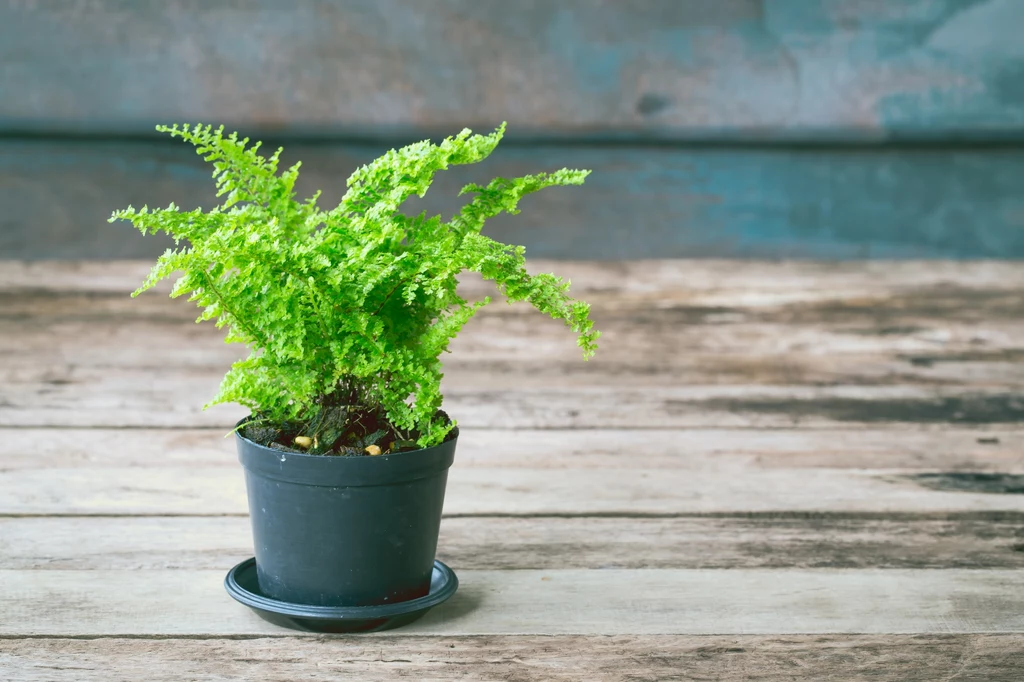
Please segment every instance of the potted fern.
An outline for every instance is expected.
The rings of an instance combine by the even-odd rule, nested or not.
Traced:
[[[407,622],[454,592],[458,580],[435,556],[448,468],[452,464],[458,436],[457,424],[442,411],[442,356],[452,339],[489,298],[470,303],[456,292],[457,276],[464,271],[478,272],[510,301],[527,301],[540,311],[565,322],[576,333],[585,358],[594,354],[597,336],[586,304],[568,297],[568,283],[551,274],[531,275],[524,267],[524,248],[505,245],[480,234],[485,220],[502,212],[515,213],[521,197],[548,186],[581,184],[589,171],[564,170],[467,186],[461,192],[475,195],[449,220],[423,214],[407,216],[398,209],[408,197],[425,194],[436,171],[485,159],[502,139],[504,125],[488,136],[465,131],[436,145],[426,141],[389,152],[353,173],[339,205],[326,211],[317,206],[318,194],[302,202],[294,196],[299,163],[279,173],[280,150],[264,158],[259,144],[208,126],[158,126],[158,130],[192,144],[209,163],[223,204],[207,210],[128,208],[114,213],[111,220],[129,220],[144,233],[166,232],[179,246],[163,254],[135,295],[180,272],[171,296],[187,294],[203,309],[197,321],[212,320],[227,329],[226,342],[247,344],[250,354],[232,366],[209,405],[235,401],[252,411],[234,430],[240,461],[244,468],[256,556],[231,570],[226,583],[230,594],[277,623],[322,630],[378,629]]]

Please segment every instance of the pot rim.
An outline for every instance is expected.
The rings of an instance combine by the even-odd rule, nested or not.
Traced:
[[[240,427],[252,416],[239,420],[234,431],[240,464],[250,473],[288,483],[321,487],[364,487],[399,484],[437,475],[446,471],[452,464],[459,434],[458,427],[453,428],[450,436],[439,445],[386,455],[360,457],[316,455],[275,449],[258,444],[242,435]]]
[[[279,455],[283,454],[289,457],[297,457],[315,459],[348,460],[361,460],[365,457],[340,456],[332,455],[318,455],[289,450],[279,450],[262,445],[242,435],[240,427],[251,419],[251,415],[236,422],[232,433],[247,444],[253,447]],[[442,443],[425,448],[400,452],[367,457],[374,460],[379,460],[406,455],[412,455],[439,447],[451,441],[457,440],[459,435],[459,429],[456,425]]]

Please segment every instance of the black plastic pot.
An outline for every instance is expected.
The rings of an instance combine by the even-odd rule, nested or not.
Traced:
[[[430,589],[448,470],[454,459],[458,431],[444,443],[425,449],[388,455],[356,457],[310,455],[286,452],[258,445],[235,432],[240,462],[244,466],[255,551],[258,586],[263,595],[284,602],[322,606],[365,606],[390,604],[424,597]]]

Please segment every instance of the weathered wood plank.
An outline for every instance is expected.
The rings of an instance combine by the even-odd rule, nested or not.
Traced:
[[[154,682],[205,681],[248,678],[271,682],[287,682],[314,677],[383,682],[402,676],[419,680],[468,679],[491,681],[564,680],[620,681],[629,679],[662,680],[707,679],[770,682],[819,682],[826,679],[893,680],[904,682],[934,682],[941,679],[993,682],[1017,682],[1024,659],[1018,635],[970,635],[742,636],[524,636],[432,637],[397,635],[387,639],[272,637],[248,639],[26,639],[0,640],[0,660],[19,681],[129,682],[144,679]]]
[[[1014,493],[1024,488],[1024,474],[983,475],[950,473],[937,476],[903,474],[894,470],[790,469],[746,470],[740,467],[705,470],[628,468],[599,470],[568,468],[557,471],[520,468],[452,468],[444,508],[451,515],[644,514],[684,514],[782,512],[911,512],[1024,511],[1024,495]],[[206,515],[243,514],[248,511],[242,472],[237,466],[203,468],[156,466],[144,468],[88,468],[0,471],[0,514],[17,515],[82,514],[143,515]]]
[[[617,3],[570,0],[555,6],[538,0],[522,3],[511,13],[503,3],[441,0],[331,3],[274,1],[255,5],[237,0],[212,5],[194,0],[140,6],[105,0],[84,7],[50,3],[9,3],[0,14],[0,62],[10,65],[0,75],[0,122],[4,130],[135,132],[156,121],[196,119],[237,123],[266,130],[353,134],[487,124],[507,118],[530,135],[574,134],[664,139],[751,138],[864,138],[981,133],[1012,135],[1021,126],[1024,91],[1014,81],[1024,65],[1013,28],[1024,19],[1024,10],[1014,0],[991,0],[966,5],[950,0],[879,3],[856,0],[831,0],[804,7],[783,0],[680,3],[669,0]]]
[[[640,384],[873,384],[1024,385],[1024,297],[1013,290],[912,291],[887,296],[749,307],[659,303],[648,298],[622,310],[606,296],[594,303],[594,318],[603,334],[598,361],[583,363],[573,338],[561,324],[516,306],[485,309],[452,344],[452,353],[445,357],[449,386],[480,384],[482,375],[500,375],[482,383],[529,388],[614,382]],[[0,380],[13,383],[92,383],[88,368],[131,367],[150,373],[182,367],[222,372],[245,351],[222,343],[223,333],[212,325],[195,325],[192,306],[148,296],[133,302],[121,296],[35,295],[19,292],[0,298],[0,319],[11,320],[10,331],[0,338]]]
[[[1024,572],[1009,570],[760,570],[606,570],[460,571],[460,590],[446,603],[400,633],[442,636],[501,634],[756,634],[905,633],[909,634],[1024,633]],[[278,634],[282,632],[223,594],[223,571],[180,570],[176,571],[28,571],[0,570],[5,589],[0,594],[0,609],[7,616],[0,624],[0,636],[195,635],[212,636]]]
[[[462,424],[473,428],[530,429],[601,428],[627,429],[724,428],[842,428],[851,424],[903,425],[909,428],[941,424],[1014,426],[1024,418],[1024,394],[1017,388],[921,386],[799,386],[775,385],[649,386],[595,381],[589,385],[542,388],[491,385],[478,381],[467,385],[443,385],[446,410]],[[204,412],[200,405],[214,394],[221,377],[219,371],[186,369],[148,374],[149,385],[139,384],[139,370],[111,369],[78,372],[79,380],[70,384],[59,377],[50,383],[8,381],[0,385],[0,427],[207,428],[228,429],[247,412],[239,406],[218,406]]]
[[[749,324],[829,327],[867,335],[887,336],[913,332],[913,326],[922,323],[950,325],[980,324],[999,326],[1018,323],[1023,310],[1024,279],[1018,266],[1006,261],[976,261],[955,264],[914,261],[856,263],[844,268],[817,262],[786,261],[766,266],[752,261],[741,268],[724,261],[678,260],[628,263],[560,262],[539,259],[530,262],[532,271],[553,271],[572,280],[572,293],[586,299],[603,322],[644,324],[654,334],[669,326],[706,325],[727,328]],[[10,332],[27,333],[59,323],[111,322],[177,326],[196,320],[196,307],[183,300],[167,300],[170,283],[160,283],[157,290],[131,300],[128,295],[144,279],[149,263],[133,261],[103,262],[104,274],[84,261],[46,262],[0,261],[0,319],[18,323]],[[517,324],[523,319],[542,319],[526,304],[504,305],[498,303],[484,308],[476,319],[498,324]],[[464,272],[459,293],[471,299],[497,295],[493,285]]]
[[[493,431],[466,429],[452,474],[446,509],[449,514],[555,514],[565,513],[672,514],[793,511],[918,512],[981,510],[1020,510],[1024,497],[1003,494],[1024,471],[1017,430],[975,430],[929,431],[864,429],[845,431]],[[244,514],[246,509],[241,471],[235,462],[233,442],[216,431],[2,429],[4,467],[0,474],[0,514]],[[933,472],[944,472],[942,480],[931,478]]]
[[[968,428],[915,429],[854,426],[846,429],[786,430],[739,429],[729,430],[602,429],[598,430],[530,430],[478,429],[462,426],[456,464],[458,468],[599,469],[630,469],[641,463],[644,469],[724,470],[828,468],[931,472],[1024,472],[1023,431],[1018,428]],[[102,429],[0,428],[0,471],[48,469],[169,466],[195,469],[236,466],[235,441],[219,429]]]
[[[892,568],[939,569],[961,568],[1024,569],[1024,515],[1007,513],[967,513],[963,514],[895,515],[790,514],[713,517],[638,518],[634,517],[447,517],[442,523],[437,557],[459,570],[586,569]],[[225,569],[254,554],[248,517],[86,517],[0,518],[0,570]]]
[[[446,364],[503,371],[500,363],[539,364],[567,375],[629,370],[652,380],[667,372],[695,373],[710,365],[705,375],[737,378],[747,373],[752,381],[789,377],[788,384],[829,376],[829,363],[838,363],[833,380],[862,366],[865,377],[887,382],[900,379],[986,381],[986,370],[1009,371],[1024,354],[1024,288],[966,288],[939,282],[932,286],[873,293],[839,291],[826,298],[819,292],[794,301],[795,291],[776,292],[774,304],[766,300],[745,304],[746,290],[699,292],[671,286],[638,295],[624,290],[580,293],[592,301],[594,318],[603,333],[599,363],[583,364],[572,338],[562,325],[522,306],[494,305],[484,309],[455,342]],[[53,366],[152,366],[157,356],[162,366],[223,366],[237,359],[243,349],[222,344],[223,332],[210,325],[193,325],[196,311],[187,303],[149,294],[133,301],[122,293],[28,291],[16,287],[0,297],[0,319],[11,322],[0,342],[2,367],[25,376],[34,365],[43,373]],[[658,357],[658,371],[653,373],[650,357]],[[111,346],[119,347],[119,354],[108,353]]]
[[[971,257],[1013,258],[1024,256],[1024,213],[1016,182],[1024,170],[1024,151],[1012,147],[993,149],[743,149],[544,145],[501,147],[483,167],[458,167],[441,175],[424,200],[410,202],[410,209],[449,213],[463,201],[455,197],[464,183],[569,166],[595,170],[583,187],[549,189],[525,200],[519,216],[500,216],[488,223],[488,233],[504,241],[525,245],[532,256],[605,259],[713,256],[850,258]],[[214,191],[207,167],[187,146],[174,143],[14,141],[0,141],[0,202],[6,209],[0,252],[7,258],[115,258],[155,256],[170,244],[167,240],[142,237],[129,226],[105,223],[112,210],[128,205],[212,206]],[[323,187],[325,206],[339,199],[350,171],[385,151],[384,145],[292,144],[285,149],[285,161],[304,161],[298,188],[302,196]]]
[[[459,336],[446,360],[450,382],[480,383],[479,373],[498,373],[524,387],[562,383],[616,382],[686,384],[727,383],[922,383],[991,384],[1024,383],[1018,360],[1024,356],[1024,283],[1016,285],[1018,269],[980,263],[958,268],[937,267],[925,277],[917,264],[900,265],[901,277],[881,277],[877,267],[858,272],[816,273],[817,267],[786,264],[733,278],[716,263],[689,262],[652,264],[653,274],[629,268],[608,287],[609,272],[580,263],[557,264],[594,305],[594,316],[604,334],[599,362],[582,363],[573,341],[561,325],[518,306],[490,306]],[[132,301],[124,295],[143,275],[135,264],[118,265],[127,275],[119,286],[115,277],[78,266],[53,266],[56,281],[50,286],[43,268],[7,262],[0,285],[9,295],[0,296],[0,316],[14,323],[0,340],[1,376],[7,382],[77,383],[91,380],[76,375],[80,367],[118,365],[151,369],[157,356],[161,366],[223,367],[238,357],[240,349],[221,344],[222,333],[209,325],[193,325],[193,306],[154,294]],[[483,285],[468,278],[466,295],[483,296]],[[64,281],[76,291],[52,291]]]
[[[646,275],[636,274],[638,266],[622,266],[623,284],[600,287],[614,273],[598,265],[568,264],[569,274],[581,274],[583,294],[595,300],[595,314],[607,333],[600,362],[582,363],[569,335],[558,324],[502,307],[476,321],[457,342],[446,381],[450,409],[465,426],[585,427],[788,426],[797,423],[819,427],[855,422],[1010,424],[1021,418],[1021,322],[1024,302],[1014,269],[1005,264],[926,267],[908,263],[906,274],[885,276],[878,266],[838,268],[832,276],[821,265],[756,266],[732,284],[723,264],[695,265],[660,262]],[[84,297],[27,287],[44,277],[43,267],[8,264],[0,310],[15,323],[0,344],[0,424],[11,426],[227,426],[242,414],[230,407],[199,414],[202,397],[213,395],[219,376],[238,350],[220,344],[218,330],[191,324],[189,306],[153,295],[134,302],[110,292],[118,279],[111,273]],[[68,286],[85,286],[90,269],[54,268]],[[136,276],[137,264],[127,264],[123,272]],[[152,384],[139,385],[140,370]]]
[[[811,385],[913,386],[961,388],[1024,388],[1024,343],[1024,322],[999,328],[959,326],[924,328],[873,337],[851,330],[763,324],[715,326],[684,325],[653,330],[627,322],[609,322],[597,316],[603,334],[598,359],[583,363],[573,335],[543,319],[529,318],[498,323],[491,319],[474,320],[453,343],[444,361],[448,389],[470,389],[482,385],[511,389],[607,385],[642,387],[690,385]],[[133,371],[159,385],[168,373],[209,377],[212,386],[245,351],[240,345],[226,346],[216,329],[128,322],[105,326],[86,322],[58,324],[30,332],[21,329],[0,340],[0,381],[32,391],[53,391],[53,387],[93,385],[100,391],[110,372]]]
[[[801,386],[842,385],[942,388],[968,392],[1001,387],[1014,391],[1024,387],[1024,349],[958,350],[953,343],[935,349],[903,350],[899,339],[889,349],[867,352],[837,350],[836,354],[785,352],[743,353],[726,349],[719,353],[686,350],[684,337],[676,347],[668,334],[639,337],[632,347],[624,336],[606,340],[598,361],[583,362],[571,336],[562,332],[559,339],[528,335],[516,340],[516,345],[505,352],[498,348],[500,340],[465,330],[444,362],[447,390],[470,390],[485,385],[500,390],[588,387],[613,384],[636,388],[686,385],[751,386],[764,385]],[[181,339],[174,333],[162,344],[104,347],[100,334],[84,334],[83,345],[68,348],[51,347],[48,352],[30,353],[19,337],[19,348],[7,353],[0,371],[0,380],[23,393],[53,395],[55,386],[78,386],[64,391],[109,391],[111,364],[120,375],[130,370],[150,381],[158,391],[167,380],[179,384],[181,379],[167,379],[168,373],[197,375],[200,370],[208,376],[197,400],[210,399],[219,379],[241,355],[239,346],[225,348],[216,337]],[[771,336],[759,327],[751,345],[760,340],[771,345]],[[529,352],[526,346],[551,341],[550,350]],[[695,332],[683,335],[701,344],[713,342]],[[742,342],[742,330],[733,330],[724,341]],[[829,339],[823,334],[817,340],[837,342],[818,349],[840,346],[843,338]],[[110,337],[130,334],[134,330],[124,325]],[[927,342],[910,342],[905,346],[927,346]],[[472,345],[478,339],[486,339],[482,347]],[[668,355],[654,354],[653,349],[664,350]],[[195,375],[189,382],[203,380]],[[134,344],[147,337],[135,337]],[[108,348],[119,348],[115,355]]]

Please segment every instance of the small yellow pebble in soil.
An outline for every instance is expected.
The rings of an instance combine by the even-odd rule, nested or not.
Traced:
[[[378,445],[372,444],[365,448],[365,450],[369,455],[373,456],[380,455],[382,452],[381,448]]]
[[[311,446],[313,442],[311,438],[304,436],[297,436],[294,440],[294,444],[302,448],[307,449]]]

